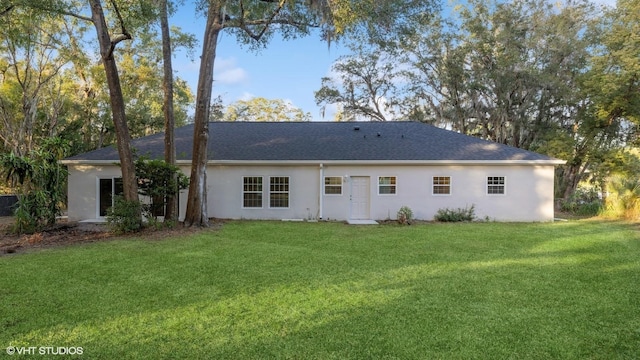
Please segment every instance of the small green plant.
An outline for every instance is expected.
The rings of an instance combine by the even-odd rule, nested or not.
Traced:
[[[410,225],[411,222],[413,218],[413,213],[411,209],[407,206],[402,206],[397,213],[397,221],[399,224],[406,225]]]
[[[142,209],[142,205],[137,201],[128,201],[119,195],[114,198],[114,206],[107,210],[107,222],[116,233],[127,233],[139,231],[143,225],[140,220],[140,216]]]
[[[447,208],[443,209],[439,209],[434,217],[435,220],[441,222],[469,222],[475,220],[475,205],[471,205],[471,207],[452,209]]]

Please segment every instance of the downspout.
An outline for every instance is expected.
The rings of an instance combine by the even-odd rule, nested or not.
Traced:
[[[319,220],[323,220],[323,188],[324,168],[323,163],[320,163],[319,166],[319,217],[318,215]]]

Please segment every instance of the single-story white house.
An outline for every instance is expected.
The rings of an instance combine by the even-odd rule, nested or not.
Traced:
[[[402,205],[411,208],[416,219],[431,220],[439,209],[475,206],[476,216],[499,221],[552,221],[554,217],[554,169],[564,161],[524,150],[487,141],[417,122],[293,122],[271,123],[249,122],[211,122],[207,174],[208,213],[211,217],[237,219],[379,220],[394,219]],[[121,190],[121,175],[116,147],[108,147],[64,159],[62,163],[68,166],[68,220],[103,219],[116,194]],[[176,129],[177,164],[189,176],[193,134],[193,124]],[[163,158],[164,133],[133,140],[132,145],[138,153],[157,158]],[[180,193],[180,220],[185,217],[187,190]]]

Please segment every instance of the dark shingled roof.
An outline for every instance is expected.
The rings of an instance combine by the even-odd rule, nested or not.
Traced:
[[[416,160],[439,161],[451,160],[458,161],[494,161],[511,160],[534,161],[553,161],[557,160],[547,156],[453,132],[419,122],[283,122],[277,123],[255,122],[211,122],[209,126],[209,160],[244,161],[248,160],[267,161],[279,160],[288,161],[303,160],[320,161],[343,160],[380,160],[389,161]],[[131,141],[138,155],[148,155],[154,158],[163,158],[164,134],[160,133]],[[175,130],[177,160],[190,160],[192,151],[193,125],[188,125]],[[112,146],[68,158],[68,161],[115,161],[119,159],[116,148]]]

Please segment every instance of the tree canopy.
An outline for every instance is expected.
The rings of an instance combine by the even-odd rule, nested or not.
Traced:
[[[558,196],[567,198],[574,192],[579,182],[589,175],[596,176],[597,164],[633,142],[637,135],[639,87],[640,45],[637,35],[640,16],[638,1],[620,1],[617,7],[603,10],[586,1],[558,4],[543,0],[519,0],[508,2],[472,0],[455,7],[449,16],[422,17],[396,41],[373,42],[373,46],[352,45],[353,54],[343,57],[333,65],[334,76],[322,79],[322,87],[315,93],[317,103],[323,106],[338,105],[340,119],[425,121],[463,133],[565,159],[568,164],[559,170]]]
[[[241,47],[260,52],[276,36],[288,39],[319,34],[318,47],[342,40],[352,52],[338,60],[315,94],[319,106],[340,108],[335,120],[393,121],[406,120],[422,121],[470,135],[568,160],[558,171],[557,196],[567,199],[575,193],[580,181],[591,180],[605,193],[606,181],[613,174],[631,174],[640,120],[640,0],[618,0],[615,7],[598,7],[586,0],[557,3],[547,0],[465,1],[439,12],[439,2],[412,0],[196,0],[195,9],[207,22],[202,38],[198,86],[194,95],[186,81],[174,76],[170,63],[172,51],[180,47],[194,48],[195,36],[168,25],[179,2],[142,0],[0,0],[0,152],[23,158],[47,146],[45,140],[54,137],[69,145],[69,155],[110,145],[118,145],[128,197],[137,199],[136,180],[129,140],[194,121],[194,151],[186,223],[200,225],[207,221],[206,197],[207,125],[218,105],[212,103],[213,73],[220,33],[229,34]],[[309,121],[311,115],[291,106],[286,100],[258,97],[232,103],[221,116],[230,121]],[[172,142],[168,135],[166,160],[170,163]]]

